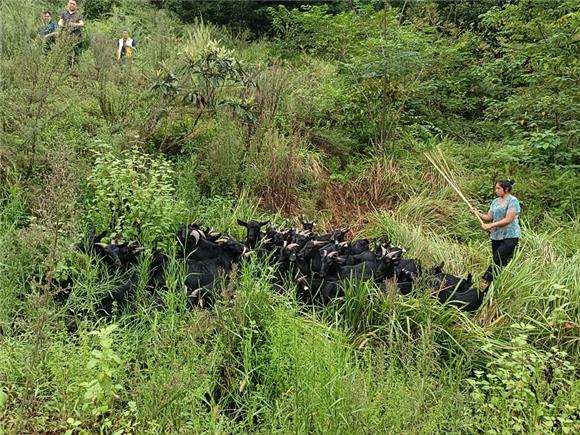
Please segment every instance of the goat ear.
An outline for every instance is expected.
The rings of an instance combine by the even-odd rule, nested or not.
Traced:
[[[473,276],[472,278],[472,273],[469,273],[466,279],[467,282],[472,283],[473,279],[472,281]]]
[[[94,239],[95,241],[99,241],[103,239],[107,234],[107,232],[106,230],[96,235]]]
[[[258,222],[260,227],[261,227],[269,223],[270,221],[268,220],[266,221]]]
[[[242,226],[247,227],[247,223],[240,219],[237,219],[237,221],[238,225]]]

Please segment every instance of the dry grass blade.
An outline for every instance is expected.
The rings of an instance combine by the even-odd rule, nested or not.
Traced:
[[[470,208],[474,208],[473,207],[470,202],[465,196],[459,188],[455,178],[446,161],[440,149],[438,149],[438,157],[428,152],[424,153],[426,157],[429,161],[441,175],[458,194]],[[482,226],[484,224],[483,220],[477,214],[476,216]]]

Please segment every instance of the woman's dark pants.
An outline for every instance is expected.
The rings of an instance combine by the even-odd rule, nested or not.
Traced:
[[[489,266],[482,278],[491,283],[500,270],[507,265],[513,256],[515,250],[519,240],[518,238],[508,238],[501,240],[492,240],[493,264]]]

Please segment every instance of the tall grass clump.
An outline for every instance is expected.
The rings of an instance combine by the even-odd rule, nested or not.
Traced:
[[[25,195],[20,185],[14,180],[6,183],[0,190],[0,253],[2,253],[2,258],[0,261],[0,286],[3,290],[3,303],[0,308],[0,329],[8,329],[13,315],[19,304],[16,278],[19,276],[23,266],[20,262],[22,259],[17,258],[14,254],[16,250],[14,244],[18,228],[24,224],[28,207]]]
[[[450,236],[456,239],[464,241],[476,239],[481,236],[481,232],[477,225],[476,221],[463,204],[455,201],[450,201],[449,195],[438,195],[429,189],[412,195],[398,206],[396,210],[397,217],[408,222],[412,222],[416,225],[421,226],[422,230],[433,233],[437,233],[444,228]]]
[[[274,212],[281,212],[292,215],[298,212],[302,203],[307,204],[318,204],[323,184],[324,169],[320,158],[315,154],[307,151],[301,137],[284,137],[278,130],[272,129],[264,132],[257,142],[251,146],[249,150],[248,165],[245,169],[245,182],[258,196],[263,207]]]
[[[580,343],[578,339],[580,332],[580,271],[578,267],[579,258],[577,254],[569,258],[554,258],[546,257],[541,248],[536,250],[524,237],[524,243],[510,265],[498,278],[496,284],[495,300],[498,311],[506,316],[502,324],[509,332],[509,325],[513,323],[526,323],[534,326],[533,330],[527,333],[531,342],[536,346],[546,349],[555,346],[566,351],[577,360]],[[548,244],[547,240],[542,243]]]
[[[461,274],[475,266],[481,267],[485,264],[487,247],[483,239],[469,246],[464,246],[455,242],[447,236],[440,233],[424,231],[421,224],[412,223],[400,218],[396,212],[377,212],[370,218],[370,222],[362,235],[379,240],[387,240],[395,245],[404,246],[407,250],[406,255],[412,258],[418,258],[427,268],[441,263],[445,263],[446,268],[450,273]]]
[[[219,116],[218,119],[200,123],[195,140],[186,148],[189,152],[188,158],[188,165],[196,176],[197,182],[201,190],[206,196],[217,195],[231,195],[236,193],[240,187],[243,171],[244,156],[246,155],[246,149],[235,122],[225,116]]]
[[[243,265],[235,297],[218,310],[218,317],[224,324],[228,359],[223,362],[221,384],[213,396],[216,403],[211,409],[219,409],[238,432],[253,432],[284,433],[290,432],[337,433],[359,433],[367,431],[402,430],[410,425],[413,420],[419,418],[424,432],[440,427],[439,416],[446,413],[458,418],[460,407],[438,399],[435,390],[447,391],[462,396],[448,372],[437,374],[437,364],[427,367],[409,359],[404,366],[395,353],[380,345],[380,340],[366,346],[352,341],[352,336],[338,324],[300,313],[292,292],[285,295],[275,294],[271,287],[272,271],[259,262],[252,261]],[[416,381],[425,375],[431,380],[421,386]],[[397,415],[388,409],[396,403],[400,406]],[[424,359],[429,354],[425,348]]]

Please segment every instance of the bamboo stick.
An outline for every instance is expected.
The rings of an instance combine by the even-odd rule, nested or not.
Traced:
[[[468,206],[470,208],[474,208],[470,202],[461,191],[453,179],[453,175],[449,167],[440,150],[439,149],[440,156],[442,163],[438,165],[434,157],[428,153],[424,153],[427,158],[430,162],[440,174],[456,192],[461,198]],[[474,216],[476,216],[482,226],[484,223],[478,213]],[[444,167],[449,172],[446,172],[440,167]]]

